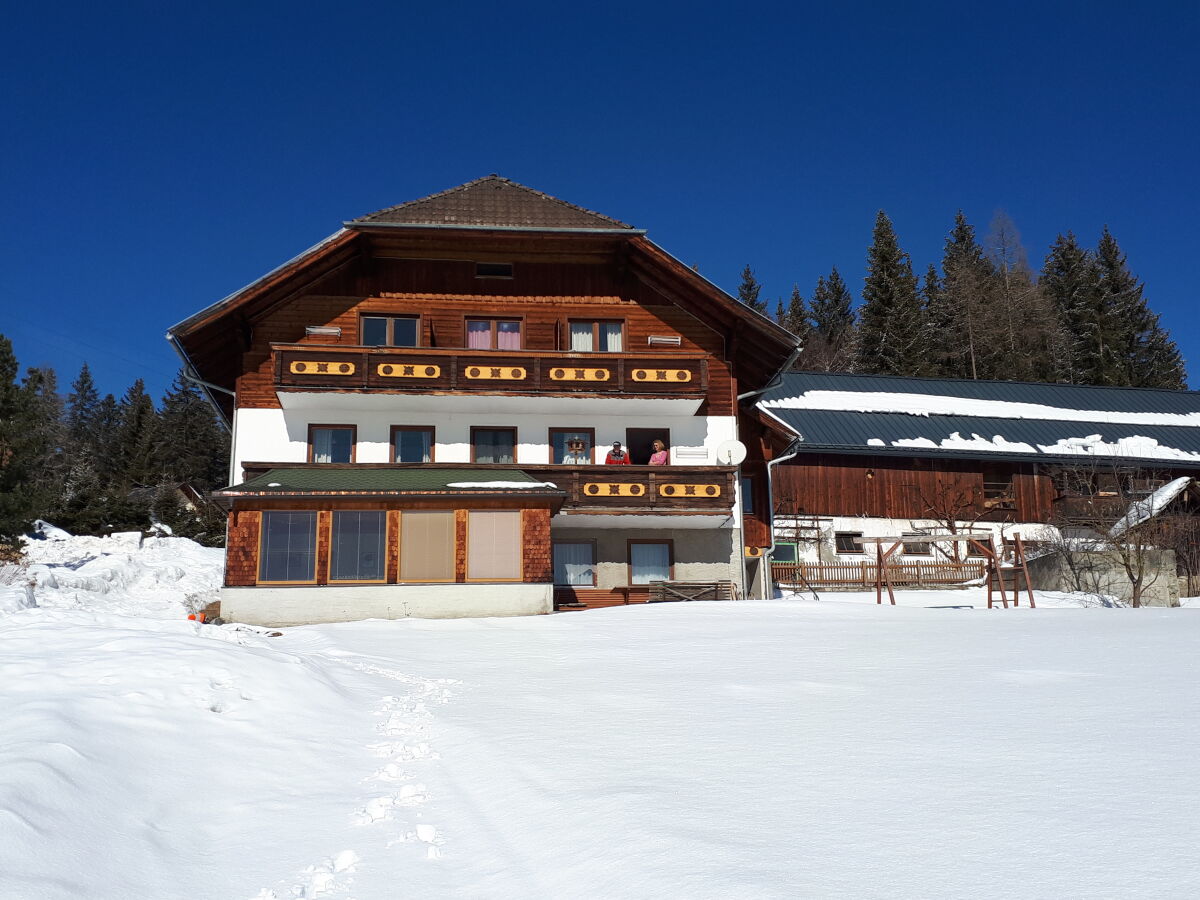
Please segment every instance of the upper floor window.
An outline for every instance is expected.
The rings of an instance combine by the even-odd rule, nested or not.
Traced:
[[[585,352],[622,352],[624,348],[623,329],[623,321],[607,321],[589,320],[587,321],[569,321],[570,350]]]
[[[476,463],[493,463],[512,464],[515,460],[516,430],[512,428],[489,428],[471,427],[472,461]]]
[[[521,323],[517,320],[487,319],[468,319],[466,323],[467,331],[467,348],[474,349],[518,350],[522,348]]]
[[[399,463],[428,463],[433,461],[434,435],[434,428],[426,426],[392,426],[391,432],[392,440],[392,461]]]
[[[362,346],[370,346],[415,347],[419,345],[420,320],[419,316],[363,316],[361,320],[362,330]]]
[[[593,448],[595,437],[594,429],[565,429],[551,428],[549,434],[552,462],[556,464],[589,464],[593,462]]]
[[[354,461],[354,454],[356,427],[351,425],[309,425],[309,462],[322,463],[349,463]]]

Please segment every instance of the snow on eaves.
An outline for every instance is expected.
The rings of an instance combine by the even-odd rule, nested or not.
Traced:
[[[548,482],[526,482],[504,481],[482,481],[478,482],[460,482],[448,483],[445,487],[460,489],[556,489],[558,485]]]
[[[765,409],[821,410],[870,413],[895,413],[926,417],[938,415],[1010,419],[1021,419],[1196,427],[1200,427],[1200,413],[1185,414],[1076,409],[1018,402],[984,400],[956,397],[905,393],[814,390],[795,396],[763,401],[758,405]]]

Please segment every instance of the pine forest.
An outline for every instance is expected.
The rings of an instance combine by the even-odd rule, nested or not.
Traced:
[[[996,215],[982,241],[960,211],[945,240],[940,268],[933,264],[917,275],[885,211],[878,212],[858,304],[837,267],[819,278],[807,301],[797,285],[774,305],[774,320],[803,340],[796,369],[894,375],[1180,389],[1186,388],[1185,364],[1174,342],[1146,301],[1143,285],[1131,271],[1115,237],[1105,227],[1094,249],[1082,245],[1072,232],[1058,235],[1037,272],[1031,267],[1014,223],[1003,212]],[[738,300],[768,315],[768,301],[759,299],[762,287],[747,264],[738,289]]]

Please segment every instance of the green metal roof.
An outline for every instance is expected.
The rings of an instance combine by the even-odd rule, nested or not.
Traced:
[[[520,470],[427,468],[422,466],[400,468],[353,467],[341,468],[308,467],[304,468],[274,468],[242,483],[217,491],[217,495],[232,496],[243,494],[267,495],[353,493],[439,493],[462,494],[529,492],[549,494],[562,493],[556,489]],[[496,487],[466,487],[453,485],[482,485],[492,482]]]

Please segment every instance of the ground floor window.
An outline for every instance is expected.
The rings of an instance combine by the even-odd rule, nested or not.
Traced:
[[[771,558],[774,562],[785,563],[796,563],[798,559],[798,548],[796,543],[777,543]]]
[[[386,513],[382,511],[356,511],[338,510],[333,512],[330,546],[330,581],[381,582],[386,580],[385,563]]]
[[[568,542],[553,543],[553,557],[554,583],[558,585],[591,587],[596,585],[595,558],[595,545],[592,541]]]
[[[470,511],[468,517],[467,580],[520,580],[522,575],[522,551],[521,513],[517,511]]]
[[[862,542],[863,532],[835,532],[835,548],[837,553],[842,554],[861,554],[865,552]]]
[[[926,539],[924,535],[911,533],[902,535],[903,545],[903,553],[907,556],[932,556],[932,544]]]
[[[259,582],[311,582],[315,580],[317,512],[313,511],[265,511],[262,515],[262,532],[259,575]]]
[[[403,511],[401,516],[400,563],[400,580],[406,582],[453,582],[455,578],[456,539],[455,516],[454,510],[429,510],[425,511]]]
[[[652,581],[671,581],[672,551],[671,542],[631,541],[629,545],[629,564],[630,584],[648,584]]]

